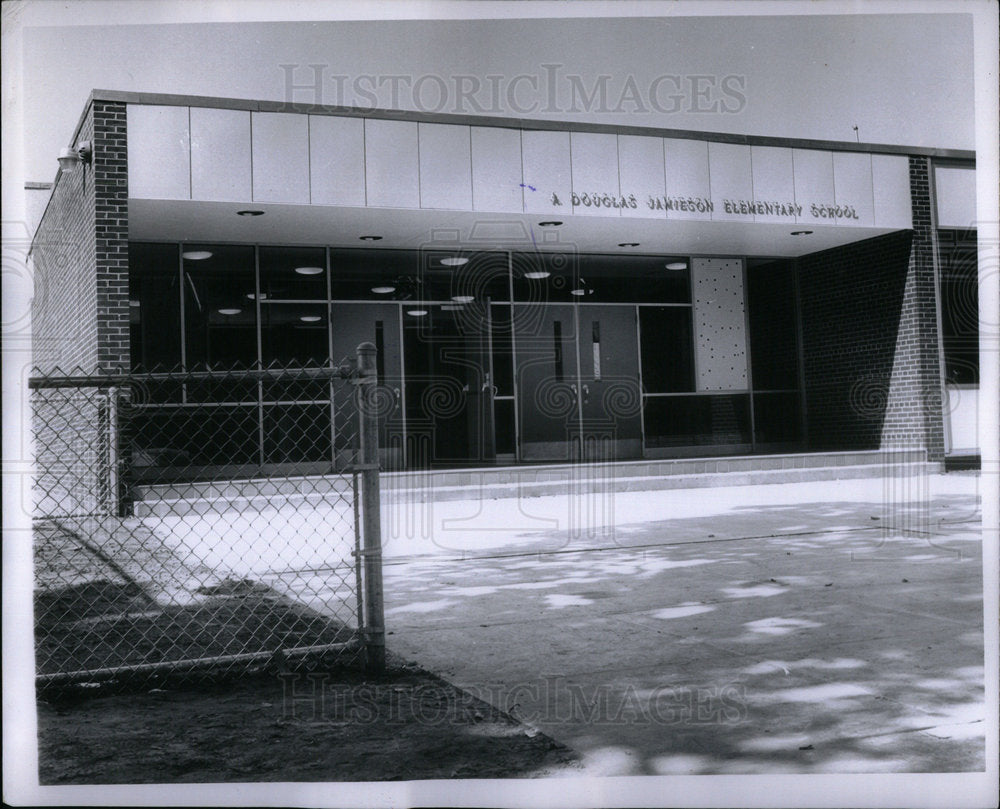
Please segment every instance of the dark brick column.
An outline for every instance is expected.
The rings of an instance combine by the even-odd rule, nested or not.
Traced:
[[[128,186],[126,109],[125,104],[97,101],[93,104],[94,138],[94,157],[93,161],[95,190],[96,278],[98,341],[97,361],[100,368],[107,371],[130,369],[128,263]]]
[[[910,158],[910,170],[913,228],[805,256],[798,260],[809,446],[816,450],[925,448],[930,461],[942,461],[944,452],[932,233],[927,158]]]
[[[929,461],[942,461],[944,456],[944,439],[942,409],[942,388],[940,376],[938,328],[936,310],[936,291],[929,177],[930,159],[925,157],[910,157],[910,180],[913,221],[913,236],[897,341],[890,394],[883,430],[883,443],[920,443],[926,448]]]

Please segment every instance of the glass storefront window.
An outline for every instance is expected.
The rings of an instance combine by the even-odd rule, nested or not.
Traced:
[[[694,380],[692,314],[691,307],[674,306],[670,307],[639,307],[643,388],[648,393],[669,393],[694,391]]]
[[[755,444],[788,446],[802,440],[794,261],[762,259],[747,260],[747,299],[753,390],[711,395],[697,390],[694,315],[688,258],[671,256],[580,255],[570,252],[458,251],[437,245],[419,250],[138,243],[131,245],[132,347],[135,369],[184,363],[188,371],[325,366],[353,358],[360,341],[376,343],[379,383],[390,406],[379,433],[384,465],[394,469],[526,461],[571,460],[598,429],[614,458],[696,453],[698,447],[747,451]],[[211,438],[228,423],[243,447],[226,465],[348,463],[352,447],[344,443],[346,412],[330,402],[330,382],[235,379],[224,375],[174,382],[170,391],[151,393],[142,416],[155,431],[147,450],[162,460],[174,455],[209,466],[222,462],[231,438]],[[204,447],[183,437],[162,437],[184,419],[177,407],[207,401],[219,408],[217,419],[193,429]],[[963,306],[954,305],[944,334],[958,337]],[[955,274],[946,272],[942,283],[947,291]],[[956,282],[955,296],[968,295]]]
[[[129,248],[129,282],[130,346],[132,369],[141,372],[178,370],[181,363],[180,314],[180,279],[177,244],[130,243]]]
[[[331,299],[336,300],[356,300],[385,301],[408,300],[420,297],[414,280],[419,276],[420,263],[419,254],[413,251],[391,250],[331,249],[330,256]]]
[[[188,370],[223,370],[252,367],[257,361],[257,327],[255,302],[247,297],[255,292],[254,249],[248,246],[210,245],[186,245],[182,246],[184,295],[185,364]]]
[[[645,400],[644,411],[647,448],[748,445],[751,439],[750,428],[749,394],[717,394],[710,395],[649,397]]]
[[[672,256],[639,256],[540,252],[536,253],[517,253],[513,255],[514,300],[527,302],[616,303],[691,303],[688,263],[687,258]]]
[[[289,248],[261,247],[259,251],[260,283],[260,293],[261,301],[276,300],[312,300],[325,301],[327,297],[326,256],[325,250],[321,248]]]
[[[790,260],[751,260],[747,261],[747,295],[752,381],[755,390],[785,390],[797,388],[799,378],[794,267]]]
[[[979,383],[979,346],[978,251],[975,231],[940,230],[938,234],[939,240],[942,331],[946,382],[953,385],[975,385]]]

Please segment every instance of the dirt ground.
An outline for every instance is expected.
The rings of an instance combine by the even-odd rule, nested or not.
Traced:
[[[44,785],[322,781],[365,781],[542,776],[578,766],[575,754],[543,734],[417,667],[391,656],[388,673],[373,680],[361,673],[354,629],[256,581],[229,578],[180,558],[152,532],[111,522],[82,530],[56,522],[36,525],[35,616],[37,669],[47,687],[38,694],[39,782]],[[144,665],[212,659],[231,656],[196,679],[150,672]],[[275,657],[275,650],[330,648],[327,662],[313,654],[301,659]],[[114,666],[137,667],[133,682],[114,681],[98,675]],[[94,677],[70,677],[77,685],[56,685],[52,679],[68,672],[95,672]],[[249,656],[263,657],[250,672],[232,656]]]
[[[44,693],[38,704],[39,780],[42,785],[324,781],[365,781],[549,776],[577,769],[577,756],[559,743],[414,666],[395,663],[384,677],[371,679],[350,670],[259,673],[228,682],[210,682],[103,695],[93,689]]]

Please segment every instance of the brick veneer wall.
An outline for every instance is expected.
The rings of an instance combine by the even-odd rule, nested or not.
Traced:
[[[32,343],[34,364],[45,372],[57,367],[67,371],[75,366],[92,371],[97,364],[96,224],[94,214],[96,207],[95,177],[90,168],[70,174],[60,174],[34,238],[31,255],[34,277],[34,295],[32,303]],[[94,140],[92,111],[88,110],[76,137],[77,141]]]
[[[59,174],[34,239],[31,254],[34,277],[32,312],[33,363],[42,373],[89,374],[129,368],[129,305],[128,301],[126,119],[125,104],[96,101],[88,106],[72,142],[92,141],[92,163],[71,174]],[[34,502],[37,516],[61,516],[116,512],[118,507],[110,472],[113,464],[108,391],[95,388],[55,390],[44,389],[32,392],[35,469]]]
[[[809,446],[813,449],[873,449],[905,446],[926,448],[929,461],[941,461],[944,452],[927,163],[925,158],[910,158],[910,172],[914,228],[806,256],[798,260]]]
[[[126,133],[125,104],[97,101],[89,105],[73,142],[92,141],[93,165],[57,177],[53,192],[33,241],[31,256],[34,273],[34,297],[32,305],[33,363],[45,372],[57,367],[67,372],[76,367],[88,372],[129,367],[128,249]]]
[[[97,363],[102,370],[130,370],[128,266],[128,179],[127,156],[127,115],[125,104],[96,101],[93,106],[95,136],[94,157],[94,174],[97,198],[95,211],[98,335]]]

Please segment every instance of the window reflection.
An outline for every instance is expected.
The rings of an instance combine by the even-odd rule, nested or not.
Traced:
[[[217,370],[252,367],[257,361],[256,308],[247,295],[255,290],[253,247],[185,244],[182,249],[184,294],[185,358],[188,370]]]
[[[129,293],[130,347],[132,368],[137,371],[167,371],[179,368],[181,360],[180,319],[180,291],[178,261],[178,244],[164,244],[130,243],[129,248]]]
[[[316,300],[323,301],[327,300],[326,251],[321,248],[289,248],[261,247],[259,251],[260,281],[261,300]]]

